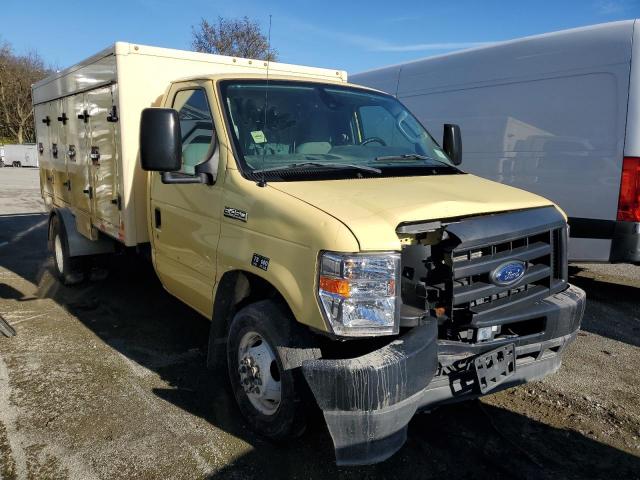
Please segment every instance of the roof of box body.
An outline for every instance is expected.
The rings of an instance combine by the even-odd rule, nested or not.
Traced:
[[[125,42],[116,42],[115,44],[80,62],[56,73],[36,83],[32,87],[34,94],[34,104],[45,102],[115,82],[117,74],[115,64],[108,66],[108,58],[117,56],[142,55],[205,63],[212,65],[237,66],[266,73],[268,66],[269,71],[279,75],[294,74],[302,74],[311,78],[323,78],[343,82],[347,81],[347,72],[343,70],[336,70],[273,62],[180,50],[133,44]],[[89,78],[81,72],[85,72],[88,67],[94,70]],[[93,68],[100,64],[101,68]],[[73,77],[73,81],[67,80]]]

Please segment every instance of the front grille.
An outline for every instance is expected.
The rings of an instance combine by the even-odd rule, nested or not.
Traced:
[[[546,297],[562,282],[563,260],[562,247],[563,227],[532,233],[522,236],[510,236],[507,240],[465,248],[463,244],[451,251],[452,278],[451,299],[451,315],[454,321],[469,324],[482,324],[482,317],[517,303]],[[525,274],[516,284],[509,286],[496,285],[491,281],[490,274],[496,268],[509,261],[522,261],[526,266]]]
[[[460,219],[442,226],[440,242],[432,245],[425,245],[418,242],[402,249],[402,299],[404,304],[415,309],[424,309],[432,316],[437,317],[440,325],[455,331],[484,326],[503,325],[517,320],[509,317],[510,310],[540,300],[565,288],[567,283],[567,266],[566,253],[567,233],[565,220],[553,206],[535,209]],[[526,267],[525,273],[517,283],[507,286],[498,285],[492,281],[491,274],[496,268],[511,261],[521,261]]]

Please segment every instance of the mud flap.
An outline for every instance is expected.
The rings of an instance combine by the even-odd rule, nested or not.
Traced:
[[[363,465],[382,461],[397,451],[405,443],[407,425],[419,405],[422,390],[431,382],[438,366],[437,347],[437,325],[435,321],[415,328],[384,347],[366,355],[352,359],[328,360],[320,359],[304,361],[302,365],[303,373],[323,413],[333,440],[337,465]]]

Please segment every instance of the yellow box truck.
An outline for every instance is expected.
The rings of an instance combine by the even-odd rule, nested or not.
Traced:
[[[375,463],[384,460],[404,445],[408,422],[416,412],[498,391],[557,371],[563,352],[576,334],[584,311],[585,293],[567,282],[567,217],[545,198],[467,174],[458,167],[462,152],[460,129],[447,124],[439,144],[401,103],[385,93],[347,83],[347,72],[117,43],[110,48],[33,86],[42,194],[49,211],[49,244],[58,276],[67,284],[82,281],[92,260],[130,248],[149,251],[155,270],[167,291],[211,320],[208,348],[209,367],[226,367],[238,407],[252,428],[268,438],[281,439],[302,434],[309,405],[317,404],[324,414],[340,465]]]

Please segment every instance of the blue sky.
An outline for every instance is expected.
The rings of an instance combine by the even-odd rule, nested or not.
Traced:
[[[182,49],[190,48],[192,25],[196,25],[202,17],[214,19],[218,16],[231,17],[250,16],[267,26],[269,14],[273,15],[272,46],[278,50],[280,60],[286,62],[345,69],[353,73],[376,67],[443,53],[480,44],[591,24],[640,17],[640,0],[550,0],[528,1],[412,0],[370,0],[366,2],[342,0],[252,1],[183,0],[110,0],[106,1],[66,0],[2,0],[0,39],[11,43],[17,52],[35,49],[52,65],[66,67],[98,51],[117,40]]]

